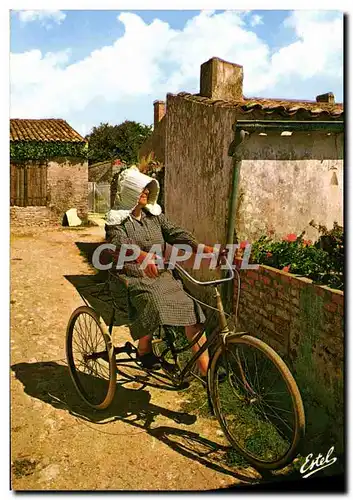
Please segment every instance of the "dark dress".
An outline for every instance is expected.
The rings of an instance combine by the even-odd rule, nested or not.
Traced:
[[[132,338],[136,340],[157,330],[160,325],[186,326],[205,322],[205,317],[201,308],[185,293],[181,282],[175,279],[171,271],[167,270],[161,270],[158,278],[150,278],[146,276],[137,264],[127,262],[119,274],[126,284],[128,297],[129,316],[133,318],[129,325]],[[157,216],[152,215],[148,212],[143,210],[140,221],[131,216],[118,225],[106,226],[106,239],[118,248],[123,244],[134,244],[139,246],[142,251],[148,252],[154,244],[161,244],[164,252],[166,243],[173,244],[179,243],[188,244],[196,249],[198,243],[192,234],[172,224],[164,214]]]

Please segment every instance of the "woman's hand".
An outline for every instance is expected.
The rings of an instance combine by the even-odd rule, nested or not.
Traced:
[[[213,247],[205,245],[204,248],[204,253],[216,253],[216,252]]]
[[[204,248],[204,253],[209,254],[213,253],[213,254],[217,255],[217,267],[220,267],[222,263],[222,262],[227,256],[229,251],[226,247],[214,249],[213,247],[204,245],[206,246]]]
[[[145,260],[148,253],[143,251],[140,251],[140,255],[139,256],[136,260],[141,265],[144,261],[144,267],[143,272],[150,278],[157,278],[159,274],[158,272],[158,268],[155,261],[156,261],[157,256],[155,255],[150,256],[147,261],[147,265],[146,266]]]

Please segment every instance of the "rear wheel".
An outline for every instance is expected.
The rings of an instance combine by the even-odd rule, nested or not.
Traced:
[[[208,380],[211,398],[215,413],[226,436],[231,444],[250,463],[256,467],[266,469],[277,469],[285,466],[294,458],[299,442],[305,431],[305,420],[303,403],[295,380],[284,362],[273,349],[259,339],[246,335],[233,334],[226,337],[226,343],[217,350],[211,362]],[[219,381],[218,373],[221,367],[226,370],[227,376],[223,383]]]
[[[66,353],[70,374],[74,384],[78,392],[84,401],[90,406],[96,409],[104,409],[108,407],[112,401],[115,393],[116,385],[116,362],[114,351],[110,336],[104,323],[92,308],[83,306],[76,309],[72,314],[68,324],[66,336]]]

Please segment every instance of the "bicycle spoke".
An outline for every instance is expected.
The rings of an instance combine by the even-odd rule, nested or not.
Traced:
[[[72,373],[76,382],[76,386],[83,397],[93,405],[98,406],[104,401],[107,396],[111,381],[111,374],[112,366],[103,357],[104,355],[108,359],[108,349],[103,331],[94,316],[85,312],[81,312],[75,319],[72,325],[70,346],[72,358],[69,362],[74,371]],[[97,357],[89,357],[93,354],[97,354],[102,353]]]
[[[239,450],[243,450],[245,456],[261,462],[277,463],[290,452],[295,433],[295,409],[291,394],[287,389],[286,380],[282,373],[269,355],[254,345],[235,341],[228,345],[224,355],[220,356],[215,373],[223,363],[227,369],[228,376],[221,384],[218,379],[216,375],[214,388],[218,411],[230,439],[236,443]],[[267,394],[266,400],[263,394]]]
[[[288,429],[292,431],[291,427],[288,426],[290,425],[279,416],[277,412],[273,409],[275,407],[267,405],[270,409],[271,410],[274,412],[273,415],[275,417],[282,421],[288,428]]]
[[[78,329],[75,324],[74,328],[74,332],[75,330],[77,334],[79,339],[80,339],[82,348],[86,351],[87,349],[86,350],[87,345],[83,335],[82,336],[82,332],[78,330]]]

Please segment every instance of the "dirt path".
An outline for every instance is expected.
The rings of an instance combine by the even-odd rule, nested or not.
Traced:
[[[90,411],[81,401],[70,379],[65,358],[65,329],[71,313],[83,301],[65,276],[92,274],[92,270],[80,253],[77,241],[84,244],[102,241],[104,235],[102,227],[76,229],[43,229],[13,230],[11,238],[11,330],[12,452],[12,488],[18,490],[206,490],[258,481],[259,475],[251,468],[230,468],[225,461],[224,439],[215,420],[199,416],[197,409],[183,416],[178,410],[191,394],[187,392],[166,391],[152,386],[153,380],[136,381],[119,388],[112,406],[103,412]],[[114,333],[123,342],[130,338],[124,327]]]

